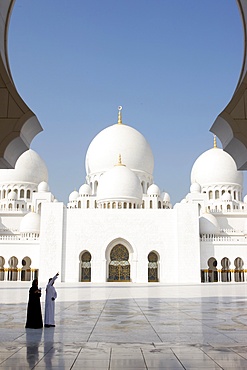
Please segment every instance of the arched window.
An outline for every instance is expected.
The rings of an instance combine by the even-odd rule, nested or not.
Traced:
[[[213,199],[213,193],[210,189],[209,194],[209,199]]]
[[[221,261],[221,281],[224,282],[230,282],[231,280],[230,261],[227,257],[224,257]]]
[[[30,199],[30,190],[27,190],[27,199]]]
[[[244,277],[244,263],[242,259],[243,258],[237,257],[234,261],[235,268],[234,273],[234,278],[235,282],[244,282],[245,278]]]
[[[91,282],[91,254],[87,251],[81,255],[80,262],[80,281],[83,282]]]
[[[217,261],[214,257],[210,257],[208,261],[208,282],[218,282],[218,276],[217,265]]]
[[[22,261],[21,277],[21,281],[30,281],[31,279],[31,259],[28,257],[24,257]]]
[[[24,198],[24,189],[21,189],[20,192],[20,198]]]
[[[18,271],[17,267],[18,263],[18,259],[14,256],[13,256],[9,259],[8,264],[9,264],[8,273],[8,277],[7,277],[9,281],[17,281],[18,275]]]
[[[150,209],[154,208],[153,207],[153,204],[151,199],[150,201]]]
[[[158,282],[158,257],[156,253],[154,252],[150,252],[148,256],[148,282]]]
[[[215,193],[215,199],[219,199],[219,190],[216,190]]]
[[[86,205],[87,208],[89,208],[89,200],[87,200]]]
[[[161,201],[158,201],[158,209],[161,209]]]
[[[81,208],[81,201],[79,201],[78,204],[78,208]]]
[[[97,194],[98,185],[98,181],[95,181],[95,182],[94,186],[95,184],[94,193]]]

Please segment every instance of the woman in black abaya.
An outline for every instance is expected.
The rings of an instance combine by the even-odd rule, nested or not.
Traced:
[[[38,329],[43,327],[43,323],[40,303],[41,291],[38,287],[38,280],[34,278],[32,285],[32,286],[29,290],[29,298],[27,310],[27,315],[26,326],[24,327],[29,328]]]

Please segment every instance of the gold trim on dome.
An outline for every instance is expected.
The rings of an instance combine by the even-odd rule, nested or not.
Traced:
[[[214,148],[218,148],[217,147],[216,135],[214,135]]]
[[[122,109],[122,106],[119,106],[118,109],[118,124],[122,124],[122,111],[121,113]]]
[[[118,159],[118,163],[114,166],[125,166],[122,162],[121,154],[119,154]]]

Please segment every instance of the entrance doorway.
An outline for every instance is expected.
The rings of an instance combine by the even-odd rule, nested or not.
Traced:
[[[109,272],[109,276],[108,281],[111,282],[126,282],[130,281],[130,268],[129,257],[129,253],[126,247],[121,244],[119,244],[112,248],[110,255]]]

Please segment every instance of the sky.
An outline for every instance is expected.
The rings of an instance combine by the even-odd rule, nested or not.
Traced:
[[[169,193],[172,203],[180,202],[189,191],[191,169],[196,159],[205,151],[213,147],[213,134],[209,131],[214,121],[230,100],[238,83],[243,57],[243,32],[240,14],[235,0],[44,0],[16,0],[10,21],[8,45],[9,60],[13,79],[20,95],[39,120],[44,130],[33,139],[31,146],[44,160],[48,168],[50,189],[58,200],[67,203],[69,195],[74,189],[78,190],[85,181],[85,157],[89,144],[100,131],[117,122],[118,106],[122,106],[123,123],[130,125],[142,133],[151,146],[155,159],[154,180],[161,190]]]

